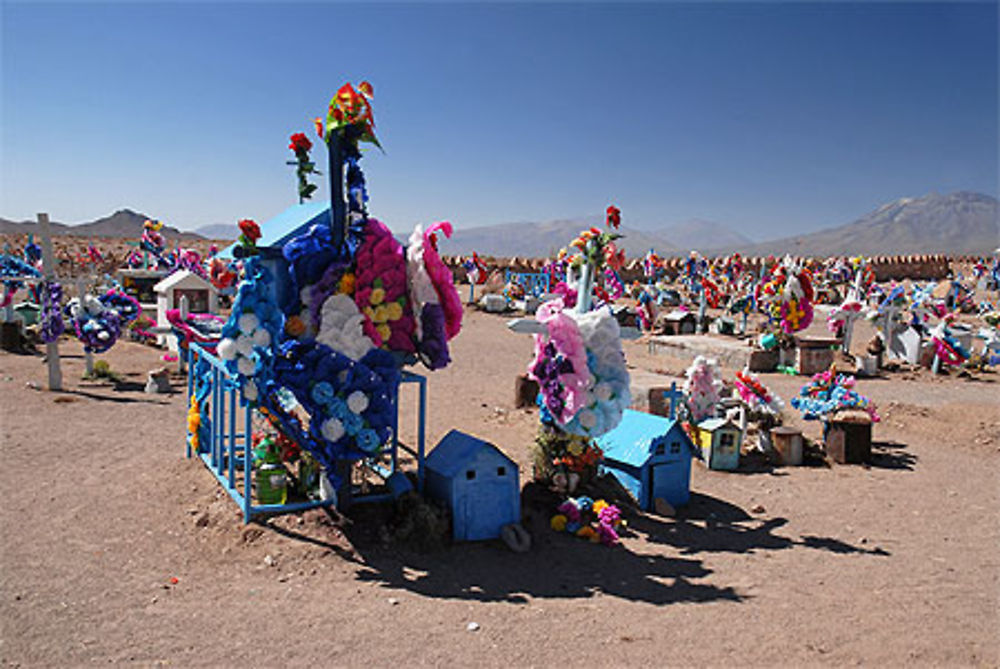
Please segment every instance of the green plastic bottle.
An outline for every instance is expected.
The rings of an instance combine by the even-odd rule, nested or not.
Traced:
[[[258,460],[256,468],[256,496],[259,504],[286,504],[287,498],[288,476],[275,446],[273,438],[267,437],[259,444],[258,451],[261,455]]]

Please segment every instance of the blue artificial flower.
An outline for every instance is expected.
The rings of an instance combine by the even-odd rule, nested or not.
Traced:
[[[335,392],[331,384],[325,381],[320,381],[315,384],[312,389],[310,394],[313,401],[320,406],[324,406],[330,403],[335,398]]]
[[[341,420],[344,423],[349,415],[353,415],[346,403],[339,397],[333,397],[328,401],[326,409],[328,414]]]
[[[357,435],[356,439],[358,448],[367,453],[374,453],[379,446],[381,442],[376,432],[371,429],[362,429]]]
[[[346,416],[341,419],[341,420],[348,435],[353,436],[357,435],[361,431],[364,426],[364,422],[361,416],[349,411]]]

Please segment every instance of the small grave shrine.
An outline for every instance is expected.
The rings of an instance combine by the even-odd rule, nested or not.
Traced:
[[[739,465],[743,434],[738,425],[726,418],[709,418],[698,424],[697,429],[698,441],[704,462],[709,469],[730,471],[737,469]]]
[[[453,429],[445,436],[428,456],[425,467],[425,488],[427,495],[446,504],[451,511],[453,539],[457,541],[473,541],[498,538],[504,526],[520,522],[520,489],[518,468],[515,462],[490,443]]]
[[[217,289],[208,281],[192,271],[186,270],[178,270],[156,283],[153,290],[156,294],[157,318],[157,327],[166,330],[172,326],[167,311],[181,308],[183,299],[187,300],[187,312],[193,314],[213,314],[217,313],[218,295]],[[178,351],[178,344],[176,338],[159,335],[158,344],[167,344],[171,351]]]
[[[691,460],[696,448],[675,415],[664,417],[639,412],[628,409],[619,426],[595,440],[605,456],[600,469],[614,476],[632,495],[644,511],[653,511],[656,498],[664,499],[674,507],[686,504],[690,497]]]

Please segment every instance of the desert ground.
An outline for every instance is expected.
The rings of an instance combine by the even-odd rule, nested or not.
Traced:
[[[547,514],[526,504],[524,524],[534,537],[532,551],[516,555],[498,541],[448,545],[425,553],[392,541],[361,505],[343,516],[318,510],[243,525],[241,513],[199,460],[185,458],[186,381],[175,374],[172,395],[144,394],[145,372],[163,364],[156,349],[124,341],[102,356],[123,379],[117,384],[81,381],[84,362],[80,343],[64,338],[61,345],[65,391],[48,392],[42,355],[0,354],[5,496],[0,515],[0,658],[9,666],[75,666],[110,663],[193,666],[384,666],[747,665],[997,666],[1000,661],[998,626],[1000,407],[996,373],[934,377],[921,368],[859,381],[859,390],[878,402],[884,420],[875,425],[872,465],[758,466],[720,473],[693,463],[691,502],[673,517],[628,513],[629,528],[620,546],[607,548],[549,530]],[[536,410],[514,408],[514,382],[531,357],[532,338],[508,332],[505,318],[468,309],[448,369],[429,374],[428,446],[454,427],[495,443],[520,464],[522,484],[531,478],[529,449],[538,421]],[[678,376],[691,361],[655,354],[641,340],[624,343],[631,368]],[[766,373],[762,379],[787,401],[806,378]],[[402,439],[413,443],[415,390],[403,385]],[[785,421],[804,427],[807,438],[819,439],[821,428],[787,409]]]

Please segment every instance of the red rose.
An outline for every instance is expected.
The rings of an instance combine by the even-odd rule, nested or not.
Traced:
[[[613,227],[614,229],[618,229],[620,222],[620,210],[612,205],[607,208],[607,219],[606,223],[609,227]]]
[[[289,148],[296,153],[310,151],[312,147],[312,143],[308,139],[304,133],[296,133],[291,135]]]
[[[239,221],[238,225],[243,236],[252,243],[256,242],[261,236],[261,232],[257,223],[250,219],[246,219]]]

